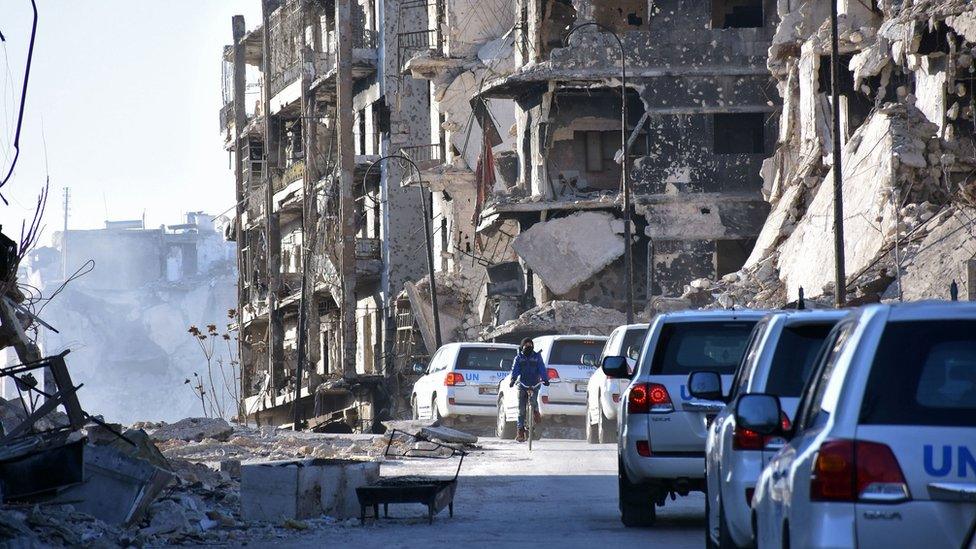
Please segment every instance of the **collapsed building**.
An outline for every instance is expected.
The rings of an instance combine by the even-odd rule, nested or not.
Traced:
[[[438,285],[457,310],[440,317],[455,338],[487,337],[508,341],[529,334],[516,319],[522,313],[531,316],[551,302],[579,302],[611,310],[625,310],[628,291],[633,292],[639,313],[654,296],[679,297],[687,280],[736,272],[746,261],[768,211],[759,174],[763,159],[772,154],[776,139],[778,102],[765,65],[777,18],[774,2],[717,0],[702,6],[667,1],[491,0],[478,2],[446,0],[408,4],[427,10],[427,27],[401,30],[402,43],[410,45],[418,33],[428,39],[422,51],[401,53],[405,72],[431,81],[432,144],[424,151],[424,180],[434,192],[440,223]],[[625,284],[625,218],[632,224],[633,284]],[[633,193],[634,211],[624,214],[620,180],[625,165]],[[423,292],[408,290],[415,311],[429,308]],[[622,121],[623,68],[626,72],[626,119]],[[626,138],[626,163],[621,153]]]
[[[82,392],[88,410],[115,421],[132,422],[151,418],[168,421],[188,416],[214,413],[211,409],[201,410],[200,400],[184,381],[207,375],[208,363],[194,339],[187,335],[188,327],[214,324],[225,335],[228,312],[236,307],[234,245],[225,241],[222,234],[227,218],[214,219],[201,212],[190,212],[182,223],[146,228],[142,220],[107,221],[102,229],[55,231],[52,245],[30,249],[20,262],[20,277],[26,305],[57,331],[36,324],[31,336],[44,356],[54,356],[70,348],[72,378],[86,386]],[[236,412],[236,366],[231,355],[217,352],[223,364],[210,363],[211,368],[219,369],[229,383],[218,382],[206,388],[228,418]],[[13,379],[0,380],[0,398],[15,399],[19,396]],[[12,365],[22,362],[12,347],[0,352],[0,364]]]
[[[705,5],[644,0],[407,0],[373,3],[362,0],[352,7],[347,32],[333,3],[268,3],[261,30],[242,31],[227,52],[230,85],[222,118],[230,149],[238,152],[242,327],[248,393],[262,421],[286,422],[297,375],[307,416],[363,428],[370,419],[407,410],[398,397],[410,383],[409,366],[434,350],[439,339],[512,341],[526,335],[561,332],[608,333],[625,315],[631,293],[639,319],[670,307],[782,306],[800,294],[826,301],[832,294],[831,178],[829,4],[820,1],[714,0]],[[840,97],[846,237],[847,292],[854,304],[886,298],[945,296],[952,279],[971,292],[970,177],[973,160],[972,12],[964,2],[926,1],[910,5],[841,3]],[[424,269],[421,196],[430,196],[434,281]],[[342,32],[368,46],[348,51],[351,107],[342,108]],[[370,163],[389,153],[408,157],[419,173],[403,162]],[[632,211],[624,212],[624,179],[632,192]],[[304,33],[284,24],[287,17],[300,17]],[[439,324],[432,313],[431,295],[437,296]],[[301,280],[312,289],[302,300]],[[379,250],[370,263],[365,250]]]
[[[846,298],[852,304],[899,299],[949,298],[953,281],[964,296],[976,297],[976,240],[973,233],[973,176],[976,160],[973,86],[976,73],[976,17],[969,2],[922,1],[911,3],[841,3],[839,18],[840,75],[839,101],[843,191]],[[832,156],[829,3],[822,1],[780,2],[780,23],[767,61],[783,102],[776,153],[763,163],[764,195],[773,209],[744,268],[723,280],[697,281],[685,294],[700,306],[713,302],[776,306],[804,295],[829,303],[837,290],[833,280]]]

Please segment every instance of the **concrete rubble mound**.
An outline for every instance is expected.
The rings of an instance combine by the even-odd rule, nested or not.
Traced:
[[[510,321],[483,335],[484,340],[503,339],[517,339],[521,337],[555,333],[562,334],[582,334],[607,335],[615,328],[626,323],[626,315],[622,312],[573,301],[550,301],[527,311],[514,320]]]
[[[152,439],[157,441],[178,439],[185,441],[201,441],[205,439],[211,439],[226,441],[234,431],[233,427],[223,418],[187,418],[171,424],[161,423],[151,431]]]
[[[127,525],[111,524],[79,511],[75,505],[65,504],[8,506],[0,511],[0,537],[26,547],[56,545],[95,545],[103,547],[187,544],[235,544],[284,538],[306,531],[358,526],[358,521],[346,517],[353,508],[358,512],[354,490],[337,499],[322,498],[322,511],[310,512],[310,503],[301,498],[291,500],[295,517],[276,511],[274,516],[256,511],[243,500],[253,496],[252,492],[262,486],[262,471],[287,474],[281,467],[295,465],[296,482],[302,485],[323,483],[329,476],[324,473],[298,473],[304,469],[340,464],[375,464],[359,475],[364,479],[375,478],[389,441],[389,436],[366,434],[324,434],[243,426],[206,418],[189,418],[170,425],[144,422],[124,431],[125,436],[142,432],[146,440],[156,441],[160,456],[174,477],[167,490],[148,505],[142,519]],[[400,427],[409,424],[427,438],[462,444],[473,443],[478,438],[464,432],[423,422],[390,422]],[[394,436],[391,453],[400,454],[417,443],[410,436]],[[207,431],[225,439],[192,436],[199,426],[227,426]],[[251,488],[242,492],[242,468],[249,471]],[[348,484],[349,472],[336,477]],[[244,508],[258,520],[248,520]]]
[[[846,60],[841,77],[845,88],[841,116],[847,122],[842,142],[846,299],[852,305],[903,298],[912,300],[950,297],[950,283],[957,282],[961,296],[974,293],[976,239],[970,227],[976,196],[972,174],[976,168],[972,75],[976,70],[976,23],[970,3],[934,0],[907,4],[881,3],[878,12],[852,3],[840,22],[840,50]],[[697,307],[777,307],[796,302],[802,290],[808,306],[830,305],[837,290],[834,281],[833,169],[831,154],[829,83],[819,81],[829,74],[829,27],[825,24],[826,10],[819,1],[781,4],[781,22],[767,60],[783,101],[776,153],[763,164],[764,194],[772,210],[743,269],[714,280],[698,279],[685,286],[683,296]]]

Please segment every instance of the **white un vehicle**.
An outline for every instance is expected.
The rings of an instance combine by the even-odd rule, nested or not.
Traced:
[[[765,436],[778,434],[789,440],[761,472],[753,503],[753,519],[759,547],[923,547],[927,549],[974,547],[976,522],[976,304],[922,302],[911,304],[869,306],[853,312],[835,327],[803,393],[793,428],[781,434],[779,400],[771,394],[747,394],[739,397],[736,407],[736,423]]]
[[[597,368],[588,381],[587,390],[587,408],[584,421],[585,437],[588,443],[614,443],[617,439],[617,412],[620,406],[620,398],[630,381],[626,378],[612,378],[607,376],[601,368]],[[649,324],[634,324],[617,327],[610,335],[599,361],[608,356],[625,356],[631,373],[635,367],[648,329]]]
[[[494,418],[496,413],[498,382],[508,374],[517,350],[516,345],[484,343],[450,343],[438,348],[425,369],[422,365],[415,365],[417,372],[424,374],[414,384],[411,399],[413,417],[429,419],[452,418],[463,421],[478,417]]]
[[[579,418],[585,415],[587,382],[597,367],[599,356],[608,338],[601,336],[560,335],[534,337],[533,342],[535,350],[540,353],[547,368],[550,385],[540,387],[539,411],[546,420],[564,423],[571,417]],[[498,385],[499,390],[496,424],[496,435],[501,438],[514,438],[518,411],[518,385],[509,388],[510,379],[506,377]]]
[[[619,415],[618,466],[619,501],[622,522],[628,527],[652,525],[656,516],[656,506],[663,506],[668,494],[687,495],[691,490],[704,491],[704,455],[707,420],[721,410],[723,403],[690,398],[685,385],[688,375],[699,370],[719,373],[727,386],[740,362],[754,326],[767,313],[760,311],[690,311],[658,315],[649,329],[633,380],[623,394]],[[603,368],[608,377],[630,378],[626,357],[604,357]]]
[[[733,403],[738,395],[746,393],[769,393],[779,397],[783,407],[782,423],[787,427],[795,414],[801,392],[812,370],[817,356],[832,328],[848,312],[833,310],[818,311],[802,310],[793,312],[773,313],[762,320],[754,329],[749,346],[732,382],[732,387],[728,398],[721,395],[719,375],[713,372],[692,372],[688,380],[689,393],[695,398],[720,400]],[[750,504],[757,480],[765,462],[783,445],[783,439],[777,436],[764,436],[736,425],[732,405],[726,405],[708,428],[706,444],[706,546],[728,548],[750,546],[753,542]]]

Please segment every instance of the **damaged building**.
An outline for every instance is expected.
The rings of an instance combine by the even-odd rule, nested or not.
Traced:
[[[974,188],[974,85],[976,45],[976,17],[969,2],[925,1],[910,3],[879,2],[871,3],[841,2],[839,18],[839,102],[843,192],[846,299],[854,304],[888,300],[948,299],[953,281],[962,295],[974,298],[976,243],[972,229]],[[773,209],[744,268],[722,280],[696,281],[686,295],[700,306],[711,302],[777,306],[797,299],[802,288],[805,295],[829,304],[837,290],[833,280],[832,161],[829,3],[822,1],[779,2],[780,21],[767,61],[783,103],[775,153],[763,163],[764,194]]]
[[[630,289],[641,313],[653,296],[678,297],[688,280],[736,272],[746,261],[769,209],[761,192],[760,166],[776,144],[778,101],[765,65],[777,18],[775,3],[716,0],[701,6],[677,2],[447,0],[402,4],[427,13],[427,25],[401,29],[402,44],[423,32],[427,40],[419,52],[401,46],[405,73],[431,81],[431,144],[416,153],[424,165],[424,179],[433,191],[441,234],[436,239],[439,299],[455,306],[440,323],[456,339],[484,338],[509,340],[539,332],[500,325],[560,304],[582,303],[606,310],[625,310]],[[633,190],[633,212],[623,214],[621,148],[626,136],[628,182]],[[625,217],[632,223],[633,284],[625,285]],[[626,71],[626,120],[622,120],[622,47]],[[430,307],[422,293],[408,290],[416,310]]]
[[[221,129],[234,159],[238,203],[233,238],[238,242],[240,323],[244,407],[249,420],[264,424],[290,424],[296,413],[318,426],[340,421],[355,429],[369,429],[380,415],[392,413],[389,367],[396,338],[395,300],[406,281],[418,279],[423,272],[420,193],[401,186],[403,164],[378,160],[398,149],[428,140],[410,121],[426,111],[426,84],[398,75],[395,42],[395,3],[372,0],[337,2],[330,0],[263,0],[261,24],[248,31],[241,16],[232,21],[234,43],[224,49],[224,106],[220,112]]]

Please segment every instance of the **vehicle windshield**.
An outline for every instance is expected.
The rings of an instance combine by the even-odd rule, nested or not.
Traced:
[[[799,397],[810,376],[818,353],[835,322],[823,324],[809,324],[784,328],[777,342],[764,392],[787,397]]]
[[[675,322],[667,323],[663,326],[657,346],[653,353],[651,374],[686,375],[694,371],[711,371],[723,374],[732,374],[740,362],[750,338],[751,331],[758,321],[752,320],[719,322]]]
[[[885,329],[873,362],[859,420],[865,424],[961,426],[976,426],[976,321],[963,320],[893,321]]]
[[[455,370],[504,371],[509,371],[516,354],[516,349],[508,348],[476,347],[464,347],[459,350]]]
[[[557,340],[552,343],[552,349],[549,356],[549,364],[574,365],[582,365],[583,361],[584,355],[589,355],[591,359],[595,362],[601,354],[605,341],[601,340]]]
[[[638,360],[648,328],[634,328],[626,331],[623,340],[621,349],[626,357],[632,360]]]

